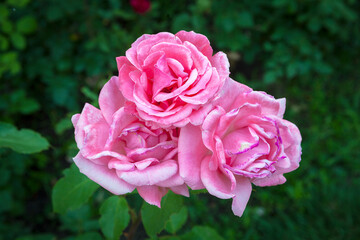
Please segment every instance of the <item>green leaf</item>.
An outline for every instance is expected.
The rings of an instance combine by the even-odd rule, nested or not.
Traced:
[[[194,226],[191,231],[185,234],[181,239],[186,240],[194,240],[192,239],[201,240],[210,240],[208,239],[215,240],[223,240],[223,238],[213,229],[207,226]]]
[[[116,196],[112,196],[107,199],[101,206],[100,211],[101,217],[99,221],[101,228],[102,232],[103,232],[107,239],[111,239],[115,240],[119,239],[122,234],[123,230],[126,228],[129,223],[130,219],[129,210],[127,202],[123,197]]]
[[[20,50],[24,49],[26,45],[26,40],[22,35],[17,33],[12,33],[10,37],[11,37],[11,41],[14,47]]]
[[[29,34],[33,32],[37,29],[37,23],[35,18],[31,16],[27,16],[23,17],[16,22],[16,27],[18,32],[25,34]]]
[[[48,149],[49,145],[48,141],[38,133],[29,129],[25,129],[17,130],[16,127],[10,124],[0,122],[0,147],[5,147],[10,148],[16,152],[28,154],[33,153],[39,152]]]
[[[180,212],[172,214],[170,217],[170,219],[167,223],[165,229],[170,233],[175,233],[179,230],[180,230],[183,225],[184,225],[186,221],[188,216],[188,212],[186,207],[184,206],[180,211]]]
[[[65,173],[65,177],[61,178],[56,184],[53,189],[52,194],[52,200],[54,211],[61,214],[65,213],[68,209],[75,209],[79,207],[83,204],[87,202],[90,197],[98,189],[99,185],[95,183],[80,172],[76,165],[72,164],[70,168],[64,171]]]
[[[161,202],[161,209],[153,205],[149,205],[148,203],[144,202],[141,211],[143,222],[144,227],[148,235],[152,237],[156,236],[156,234],[160,233],[165,227],[166,223],[170,220],[170,216],[175,213],[177,213],[182,209],[183,203],[183,199],[182,197],[171,192],[164,196]]]
[[[62,119],[55,125],[55,132],[59,135],[63,133],[65,131],[73,127],[70,117],[66,117]]]

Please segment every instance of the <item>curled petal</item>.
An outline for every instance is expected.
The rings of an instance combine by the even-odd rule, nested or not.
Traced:
[[[210,60],[213,53],[213,51],[210,45],[210,43],[206,36],[196,33],[192,31],[188,32],[182,30],[175,34],[182,42],[186,42],[186,41],[191,43],[203,54]]]
[[[113,76],[104,86],[101,91],[99,97],[99,105],[102,113],[104,117],[109,125],[112,123],[112,115],[119,109],[124,106],[125,100],[125,99],[121,93],[117,85],[118,77]]]
[[[143,170],[136,170],[129,172],[117,171],[118,176],[122,179],[130,184],[137,186],[155,185],[160,182],[162,182],[170,178],[177,173],[178,169],[177,161],[169,160],[152,166],[150,166]]]
[[[132,192],[135,188],[134,186],[120,179],[116,174],[115,170],[107,168],[107,166],[98,165],[90,161],[85,158],[79,153],[75,158],[74,156],[74,161],[80,170],[80,172],[84,174],[92,180],[114,194],[118,195],[127,193]]]
[[[206,156],[203,160],[201,164],[201,179],[205,187],[208,191],[210,194],[222,199],[226,199],[234,197],[234,194],[232,190],[232,179],[228,177],[230,176],[224,174],[223,172],[219,170],[219,168],[215,170],[212,170],[209,168],[211,156]]]

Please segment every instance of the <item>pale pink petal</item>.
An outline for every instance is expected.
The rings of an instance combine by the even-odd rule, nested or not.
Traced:
[[[204,188],[200,176],[200,172],[201,162],[208,152],[205,146],[203,145],[201,135],[201,131],[200,127],[196,127],[190,124],[180,129],[179,143],[178,147],[179,151],[178,156],[180,175],[185,181],[188,186],[193,189],[200,189]]]
[[[81,173],[82,173],[101,186],[114,194],[119,195],[128,193],[133,191],[135,188],[133,185],[129,184],[118,178],[118,177],[114,169],[109,169],[105,166],[98,165],[90,161],[85,158],[79,153],[74,159],[75,164],[77,165]]]
[[[148,147],[132,149],[127,152],[128,157],[129,157],[137,161],[148,158],[155,158],[159,160],[163,160],[168,153],[177,147],[177,143],[173,141],[165,141],[160,143],[153,147]]]
[[[113,169],[121,171],[131,171],[135,169],[134,163],[127,161],[121,160],[114,158],[109,161],[108,166],[109,169]]]
[[[269,186],[273,186],[282,184],[286,182],[286,178],[281,174],[272,174],[274,175],[270,175],[264,178],[258,178],[252,179],[252,183],[258,186],[262,187]]]
[[[211,102],[202,106],[197,110],[193,110],[193,111],[189,117],[188,118],[191,123],[192,124],[196,126],[203,124],[204,120],[208,114],[213,108],[213,106]]]
[[[160,182],[164,181],[170,178],[175,174],[176,174],[178,170],[178,166],[177,162],[172,160],[170,160],[151,166],[150,166],[143,170],[136,170],[129,172],[127,172],[117,171],[118,176],[125,181],[133,185],[139,186],[150,185],[155,185]]]
[[[201,179],[205,187],[208,191],[210,194],[222,199],[226,199],[234,197],[234,194],[232,190],[232,182],[230,177],[226,175],[218,168],[217,170],[211,170],[209,167],[211,158],[212,157],[208,156],[203,159],[203,160],[201,164]]]
[[[264,115],[273,115],[281,117],[283,116],[285,109],[286,100],[284,98],[280,99],[276,99],[272,96],[267,94],[267,93],[259,91],[252,91],[246,95],[246,102],[254,104],[260,104],[261,106],[263,116]]]
[[[252,89],[243,84],[237,82],[230,78],[227,78],[224,84],[218,97],[216,98],[215,99],[213,104],[216,105],[220,106],[226,110],[224,111],[229,111],[242,105],[246,99],[244,99],[244,94],[252,91]],[[240,101],[240,104],[237,102]]]
[[[124,129],[125,128],[129,125],[134,122],[137,122],[137,118],[135,116],[131,115],[126,112],[125,108],[122,107],[117,111],[113,114],[110,129],[108,132],[109,136],[106,143],[106,148],[110,149],[118,142],[118,138]]]
[[[232,208],[233,213],[237,216],[241,217],[244,211],[251,194],[252,188],[251,184],[248,178],[238,177],[237,178],[236,187],[234,193],[235,193],[235,197],[233,197]]]
[[[227,78],[228,78],[230,73],[229,70],[230,65],[227,57],[225,53],[221,52],[216,53],[211,59],[211,62],[212,66],[216,68],[222,83],[224,83]]]
[[[184,180],[180,177],[178,173],[174,175],[170,178],[164,181],[158,183],[155,185],[162,187],[172,187],[179,186],[184,184]]]
[[[224,147],[228,155],[230,155],[239,154],[247,151],[259,145],[259,137],[254,134],[256,133],[252,133],[249,128],[242,128],[232,132],[227,135],[222,139],[223,141]]]
[[[160,208],[161,206],[161,200],[163,196],[165,196],[168,191],[168,189],[156,186],[138,186],[137,189],[140,196],[148,203],[152,205],[154,205]]]
[[[78,148],[82,151],[82,154],[89,155],[93,154],[101,150],[105,145],[106,140],[108,137],[108,131],[109,127],[107,123],[101,113],[98,109],[89,104],[85,104],[85,105],[79,118],[78,119],[75,129],[75,139],[77,143]]]
[[[145,169],[152,164],[156,164],[159,163],[159,160],[155,158],[149,158],[142,160],[134,163],[134,164],[138,170],[143,170]]]
[[[124,106],[125,99],[121,93],[120,90],[117,85],[118,77],[113,76],[103,87],[100,93],[99,98],[99,105],[102,113],[104,117],[109,125],[112,123],[112,117],[115,112],[119,109]]]
[[[202,137],[204,145],[210,150],[214,150],[214,138],[217,128],[220,119],[222,115],[226,114],[225,113],[224,109],[219,106],[216,107],[216,108],[211,111],[205,119],[202,126],[201,125],[202,131]]]

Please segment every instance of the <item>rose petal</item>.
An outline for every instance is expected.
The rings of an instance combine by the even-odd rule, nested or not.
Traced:
[[[168,191],[166,188],[164,188],[156,186],[138,186],[137,189],[140,196],[148,203],[152,205],[154,205],[160,208],[161,206],[161,200],[163,196],[165,196]]]
[[[85,158],[79,153],[74,159],[75,164],[77,165],[80,170],[80,172],[84,174],[92,180],[114,194],[119,195],[128,193],[133,191],[135,188],[133,185],[129,184],[118,178],[117,173],[113,170],[109,169],[105,166],[98,165],[90,161]]]
[[[200,127],[196,127],[192,125],[187,125],[182,128],[180,132],[178,148],[179,150],[178,156],[179,166],[179,171],[180,175],[184,180],[189,187],[193,189],[200,189],[204,188],[204,187],[201,181],[200,174],[201,161],[202,161],[208,151],[202,142],[201,135],[201,131]]]
[[[129,172],[125,172],[117,171],[118,176],[122,179],[130,184],[137,186],[151,185],[155,185],[160,182],[164,181],[170,178],[175,174],[176,174],[178,170],[178,166],[176,161],[171,160],[167,160],[169,161],[162,162],[153,166],[150,166],[143,170],[136,170]]]
[[[230,189],[232,188],[232,184],[231,179],[221,171],[218,169],[214,171],[209,168],[211,156],[206,156],[203,160],[201,164],[201,179],[205,187],[208,191],[210,194],[222,199],[226,199],[234,197],[234,192]]]
[[[119,109],[124,106],[125,99],[121,93],[117,85],[118,77],[113,76],[104,86],[100,92],[99,99],[99,105],[102,113],[104,117],[109,125],[112,123],[112,115]]]
[[[174,193],[188,197],[189,197],[189,192],[188,188],[186,184],[182,184],[184,185],[175,186],[170,188]]]
[[[213,52],[212,47],[211,49],[210,43],[206,36],[196,33],[192,31],[188,32],[182,30],[175,34],[179,39],[183,42],[187,41],[191,43],[203,54],[209,59],[211,59]]]
[[[232,208],[233,213],[237,216],[241,217],[244,211],[251,194],[252,188],[251,184],[249,180],[249,179],[241,177],[237,177],[236,187],[234,193],[235,193],[235,197],[233,197]]]

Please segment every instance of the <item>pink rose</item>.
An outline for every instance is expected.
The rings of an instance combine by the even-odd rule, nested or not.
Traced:
[[[138,14],[143,14],[149,11],[151,6],[151,2],[148,0],[130,0],[130,4],[135,12],[140,13]]]
[[[286,179],[282,174],[295,170],[299,165],[301,153],[301,136],[299,130],[294,124],[282,119],[285,108],[285,99],[277,100],[263,92],[253,91],[246,86],[229,79],[224,86],[222,96],[214,103],[218,106],[210,112],[201,126],[186,125],[181,131],[179,139],[179,156],[180,174],[192,189],[200,189],[205,187],[209,193],[223,199],[233,198],[232,209],[235,215],[241,216],[249,199],[252,189],[251,183],[260,186],[270,186],[284,183]]]
[[[160,203],[161,199],[169,189],[178,194],[188,196],[188,190],[183,180],[179,175],[177,158],[178,146],[178,129],[175,128],[168,131],[161,129],[149,129],[144,122],[133,116],[126,113],[123,107],[125,100],[118,89],[118,77],[113,77],[105,85],[100,93],[99,100],[100,110],[87,103],[81,114],[76,114],[71,118],[75,128],[75,137],[77,145],[80,150],[74,161],[79,168],[81,172],[100,185],[111,192],[118,195],[127,193],[132,191],[136,188],[141,196],[149,203],[160,207]]]
[[[207,38],[203,35],[192,32],[181,31],[174,35],[164,32],[153,35],[144,35],[135,41],[126,53],[126,57],[122,56],[117,58],[119,73],[118,84],[123,95],[131,103],[127,105],[127,109],[146,121],[149,126],[166,128],[174,126],[179,127],[185,126],[189,122],[195,125],[200,125],[208,112],[214,107],[211,102],[220,90],[229,74],[229,64],[225,53],[219,52],[212,57],[213,51]]]

